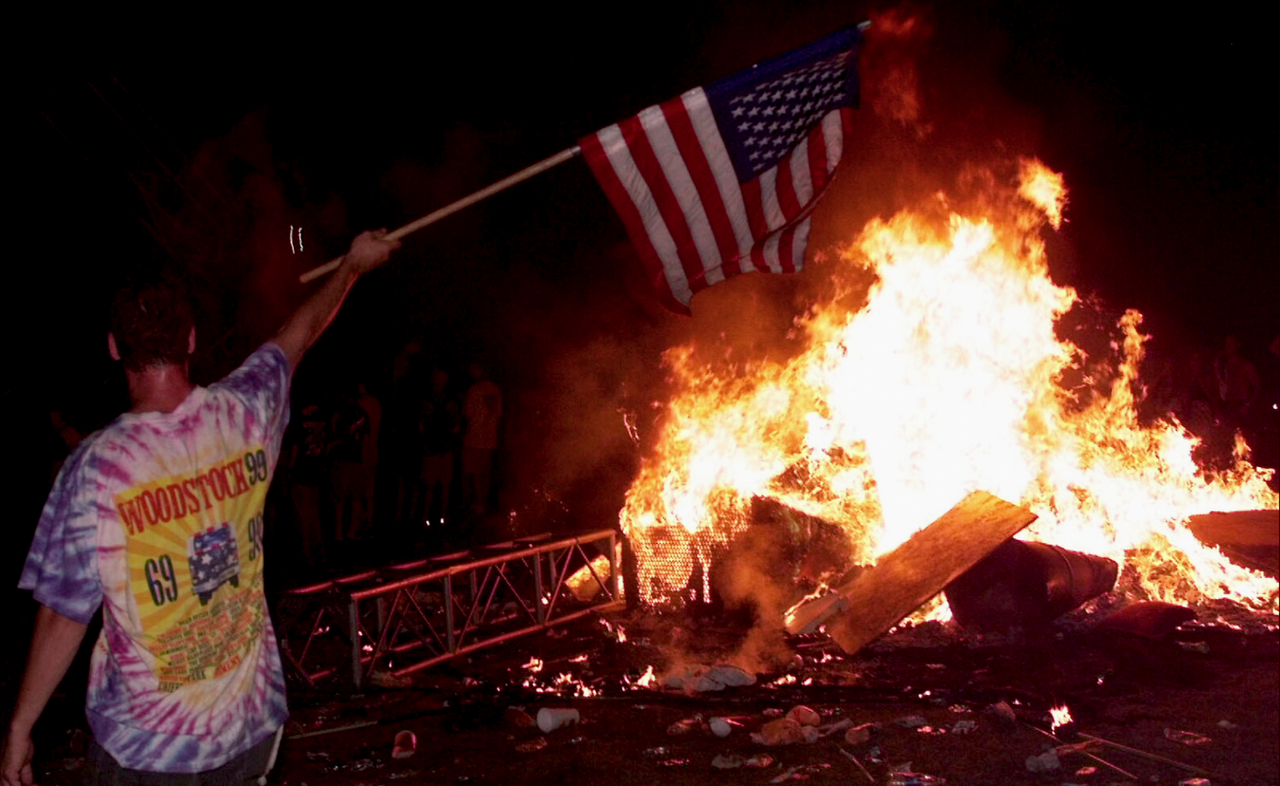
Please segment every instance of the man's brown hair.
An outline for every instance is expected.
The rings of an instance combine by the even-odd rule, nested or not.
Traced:
[[[118,290],[112,302],[110,324],[123,365],[131,371],[141,371],[148,367],[170,364],[181,365],[188,357],[188,338],[194,322],[194,312],[185,287],[179,282],[164,278],[135,280]]]

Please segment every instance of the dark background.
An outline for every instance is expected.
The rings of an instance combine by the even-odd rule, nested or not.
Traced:
[[[1274,3],[1182,18],[1165,7],[1117,17],[1114,4],[992,2],[936,7],[843,3],[717,3],[558,12],[389,14],[333,19],[224,20],[206,29],[196,20],[150,20],[168,35],[97,56],[49,38],[39,66],[23,70],[10,150],[17,235],[36,240],[10,267],[5,327],[10,349],[2,390],[19,445],[47,440],[47,410],[60,408],[84,431],[100,425],[124,407],[123,381],[105,354],[105,315],[111,289],[134,268],[165,263],[188,276],[200,308],[197,382],[213,381],[274,331],[306,292],[296,274],[341,253],[354,231],[398,226],[572,144],[577,138],[661,100],[880,13],[922,20],[918,36],[869,38],[863,67],[864,99],[840,178],[816,216],[811,254],[850,240],[870,217],[889,214],[950,183],[964,167],[1033,154],[1064,175],[1071,195],[1065,226],[1049,240],[1052,274],[1113,310],[1135,307],[1146,313],[1154,349],[1173,355],[1196,346],[1216,349],[1227,332],[1238,332],[1255,363],[1275,365],[1263,349],[1276,334],[1280,166],[1280,13]],[[364,377],[384,396],[394,357],[411,338],[420,339],[425,357],[455,369],[472,356],[488,359],[507,397],[505,488],[547,488],[603,525],[612,523],[636,455],[617,410],[644,411],[661,396],[660,351],[691,336],[717,336],[725,324],[784,331],[795,311],[793,281],[733,282],[699,297],[691,320],[664,312],[653,297],[617,219],[581,161],[574,161],[412,237],[389,267],[363,282],[299,374],[297,385],[322,387]],[[18,469],[15,570],[44,496],[44,464]],[[899,57],[915,68],[922,112],[906,125],[884,114]],[[289,231],[303,226],[306,253],[290,253]],[[816,263],[797,279],[824,275]]]

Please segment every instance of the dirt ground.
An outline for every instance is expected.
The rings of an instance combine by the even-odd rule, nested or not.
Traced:
[[[491,783],[496,784],[756,784],[803,781],[815,784],[914,783],[988,784],[1145,783],[1280,784],[1280,635],[1277,617],[1219,604],[1197,609],[1200,618],[1151,639],[1106,627],[1107,609],[1089,608],[1064,617],[1043,635],[1017,641],[975,637],[936,622],[899,630],[849,657],[822,635],[788,639],[791,661],[747,686],[699,694],[631,686],[651,664],[659,674],[672,666],[672,652],[706,665],[739,646],[746,631],[692,611],[663,615],[634,610],[530,636],[415,675],[411,686],[352,695],[335,684],[327,690],[291,691],[291,716],[273,784]],[[75,784],[85,740],[81,689],[70,678],[37,729],[39,784]],[[850,745],[841,730],[815,742],[769,747],[751,741],[751,731],[798,704],[817,710],[824,726],[843,720],[876,724],[871,742]],[[1104,743],[1081,753],[1062,749],[1057,769],[1031,773],[1026,760],[1061,745],[1035,729],[1049,729],[1048,708],[1067,705],[1079,732],[1150,754],[1145,756]],[[1218,533],[1221,541],[1241,541],[1250,563],[1277,575],[1276,533],[1254,529],[1245,536]],[[515,707],[532,716],[543,706],[578,709],[580,724],[546,733],[521,725]],[[391,757],[394,739],[400,730],[416,735],[416,752],[403,760]],[[730,734],[720,739],[703,726],[712,716],[730,719]],[[713,759],[736,756],[764,766],[716,769]],[[1019,719],[1005,722],[990,708],[1002,700]],[[687,732],[673,735],[668,728],[686,719]],[[1198,530],[1206,540],[1214,536],[1212,521]],[[534,657],[544,661],[540,673],[526,666]],[[578,685],[588,686],[599,695],[582,698]],[[570,674],[569,684],[554,686],[559,674]],[[921,773],[913,779],[892,770]]]

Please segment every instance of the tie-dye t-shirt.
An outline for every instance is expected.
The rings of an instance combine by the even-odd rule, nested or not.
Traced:
[[[165,772],[199,772],[218,767],[274,733],[287,718],[281,663],[263,589],[263,506],[288,418],[289,365],[281,349],[266,343],[225,379],[207,388],[196,387],[173,413],[126,413],[82,443],[64,465],[45,506],[19,584],[45,606],[84,624],[103,606],[103,629],[92,653],[86,712],[96,741],[126,768]]]

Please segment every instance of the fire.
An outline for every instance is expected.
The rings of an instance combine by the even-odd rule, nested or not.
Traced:
[[[544,678],[538,676],[544,669],[544,661],[535,657],[531,657],[528,663],[523,664],[521,668],[529,671],[529,676],[523,681],[522,685],[538,693],[552,693],[562,695],[568,694],[578,697],[593,697],[599,695],[599,691],[568,672],[561,672],[549,681]],[[575,659],[571,662],[582,662]]]
[[[1273,470],[1255,469],[1240,450],[1232,470],[1209,475],[1191,459],[1197,440],[1176,422],[1139,423],[1141,315],[1131,310],[1117,324],[1116,358],[1102,389],[1068,390],[1063,376],[1084,366],[1084,353],[1054,333],[1058,321],[1078,303],[1077,293],[1050,280],[1041,230],[1060,224],[1067,195],[1060,176],[1034,161],[1023,161],[1017,182],[1000,185],[992,174],[973,178],[991,184],[974,207],[955,207],[941,194],[923,209],[869,222],[831,271],[838,291],[795,323],[801,347],[789,361],[760,361],[720,374],[700,361],[692,345],[669,349],[664,358],[676,387],[657,438],[627,496],[620,520],[636,551],[641,596],[652,603],[681,597],[700,578],[706,592],[713,558],[750,525],[752,498],[767,498],[841,526],[853,562],[869,565],[977,488],[1020,503],[1040,515],[1026,537],[1117,559],[1130,573],[1135,594],[1168,602],[1226,598],[1274,613],[1278,608],[1275,580],[1239,567],[1197,541],[1185,524],[1196,513],[1277,507],[1277,495],[1265,485]],[[839,304],[849,301],[868,271],[875,277],[862,308],[853,312]]]
[[[568,673],[560,673],[551,684],[550,692],[557,692],[562,694],[567,692],[576,697],[583,698],[588,698],[600,695],[599,691],[595,689]]]
[[[608,635],[613,638],[619,643],[624,643],[628,640],[625,630],[621,624],[615,625],[600,617],[599,622],[605,629]]]
[[[1061,728],[1073,722],[1073,719],[1069,709],[1066,705],[1061,705],[1050,708],[1051,728],[1051,732],[1055,733]]]
[[[1063,211],[1066,201],[1066,191],[1063,177],[1044,166],[1041,162],[1024,158],[1020,163],[1020,180],[1018,195],[1040,209],[1054,229],[1060,229]]]
[[[624,674],[623,681],[624,686],[631,689],[650,689],[654,687],[656,680],[653,666],[649,665],[641,676],[634,681]]]

